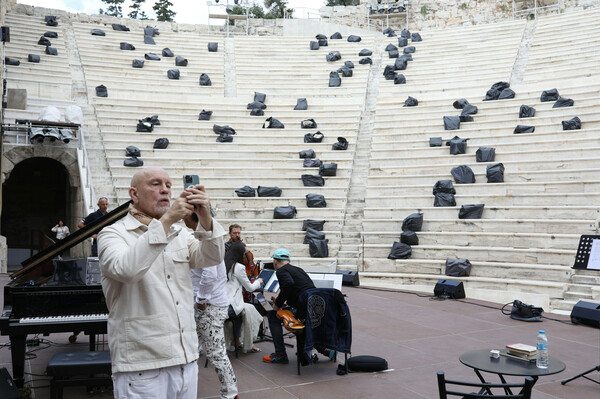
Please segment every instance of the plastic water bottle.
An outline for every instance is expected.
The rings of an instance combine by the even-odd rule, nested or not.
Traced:
[[[536,364],[537,368],[544,369],[548,369],[548,340],[544,330],[539,330],[539,333],[537,337],[536,344],[536,355],[537,353]]]

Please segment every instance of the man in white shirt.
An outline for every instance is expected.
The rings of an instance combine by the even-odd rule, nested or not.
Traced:
[[[194,288],[195,306],[195,314],[199,341],[204,344],[207,358],[215,369],[221,384],[220,393],[220,399],[230,399],[237,398],[238,388],[235,374],[226,351],[224,332],[224,323],[228,316],[229,301],[226,289],[227,280],[225,263],[221,262],[220,264],[212,267],[191,270],[192,283]]]
[[[198,339],[195,331],[193,291],[189,272],[190,268],[213,266],[223,261],[223,228],[210,215],[209,198],[201,184],[187,188],[171,203],[171,181],[166,171],[153,167],[144,169],[133,176],[129,193],[134,205],[125,217],[99,233],[99,252],[103,290],[109,311],[108,324],[108,340],[112,364],[112,374],[115,398],[164,399],[196,399],[198,375]],[[181,219],[194,233],[177,224]],[[197,222],[192,219],[194,212],[197,216]]]

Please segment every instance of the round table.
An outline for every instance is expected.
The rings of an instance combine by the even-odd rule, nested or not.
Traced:
[[[535,383],[540,376],[550,375],[559,373],[566,369],[566,365],[560,360],[553,357],[549,357],[548,368],[544,369],[537,368],[535,362],[528,362],[500,355],[499,359],[490,357],[490,349],[481,349],[463,353],[459,358],[460,362],[469,367],[473,368],[482,383],[486,382],[480,372],[481,371],[497,374],[502,382],[505,383],[504,375],[532,377]],[[499,352],[506,353],[505,349]]]

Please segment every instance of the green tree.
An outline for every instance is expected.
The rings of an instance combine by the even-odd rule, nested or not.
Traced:
[[[360,4],[360,0],[327,0],[326,6],[356,6]]]
[[[119,17],[123,17],[122,8],[122,6],[125,0],[103,0],[101,1],[107,5],[107,9],[103,12],[107,15],[109,15]]]
[[[248,8],[240,6],[234,6],[234,7],[230,13],[230,14],[235,15],[246,15],[246,10],[248,10],[248,17],[251,18],[264,18],[264,9],[259,5],[255,4]]]
[[[172,21],[176,13],[169,8],[174,5],[168,0],[159,0],[154,3],[153,9],[156,13],[158,21]]]
[[[266,19],[279,18],[283,18],[286,14],[290,17],[293,12],[293,9],[287,9],[287,0],[264,0],[264,4],[268,12],[265,16]]]
[[[130,18],[135,19],[147,19],[147,16],[144,11],[141,10],[142,5],[144,4],[146,0],[132,0],[132,4],[130,6],[131,11],[128,15]]]

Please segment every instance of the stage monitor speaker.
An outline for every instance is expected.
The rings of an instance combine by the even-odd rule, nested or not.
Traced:
[[[588,302],[580,300],[573,308],[570,316],[572,323],[577,324],[585,324],[593,327],[600,328],[600,304],[596,303]]]
[[[6,26],[2,26],[1,28],[0,26],[0,42],[10,42],[10,27]]]
[[[355,286],[355,287],[360,285],[358,271],[338,270],[336,270],[335,274],[341,274],[342,276],[342,285],[344,285]]]
[[[11,376],[6,368],[0,368],[0,398],[7,399],[19,399],[22,397]]]
[[[436,284],[434,288],[434,295],[437,297],[441,297],[455,299],[460,299],[465,298],[465,293],[463,283],[459,281],[444,279],[440,279]]]

